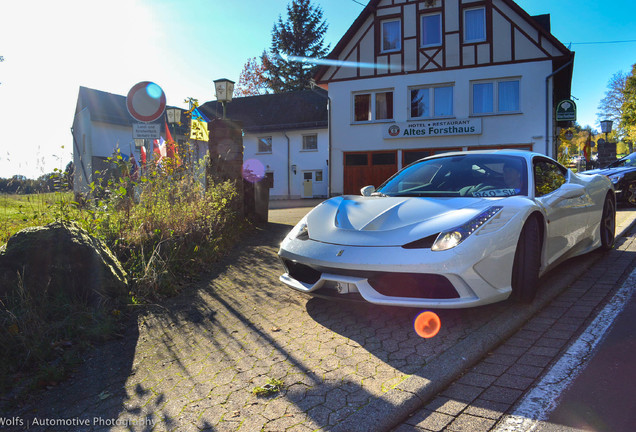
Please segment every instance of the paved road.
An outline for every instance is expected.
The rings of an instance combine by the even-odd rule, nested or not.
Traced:
[[[636,370],[633,364],[636,357],[636,298],[633,294],[636,282],[632,273],[632,277],[623,288],[625,296],[619,296],[617,305],[625,307],[595,350],[591,359],[583,357],[583,361],[590,360],[584,369],[563,392],[554,411],[550,412],[546,420],[537,423],[536,431],[547,432],[555,432],[576,429],[618,432],[633,432],[636,424],[636,396],[633,391],[636,386]],[[628,295],[632,295],[627,302],[623,302]]]
[[[449,383],[528,319],[540,311],[567,286],[589,285],[597,305],[620,277],[613,269],[632,265],[631,260],[618,256],[610,270],[603,266],[604,281],[577,281],[586,268],[604,260],[602,254],[590,254],[579,260],[566,263],[542,280],[544,287],[532,307],[523,307],[507,302],[468,310],[438,311],[443,327],[436,338],[423,341],[411,328],[417,310],[335,302],[309,298],[286,288],[277,280],[283,269],[276,256],[278,245],[288,230],[308,209],[271,209],[270,221],[223,262],[217,264],[201,284],[163,305],[142,309],[123,338],[96,349],[72,379],[40,394],[25,406],[5,411],[0,415],[30,425],[30,430],[63,431],[141,431],[188,430],[229,431],[354,431],[388,430],[424,404],[429,413],[457,411],[462,392],[470,387],[463,381],[444,390]],[[280,392],[261,398],[251,393],[255,387],[265,385],[271,377],[285,382]],[[517,352],[512,341],[488,357],[496,364],[511,362],[507,350]],[[555,328],[551,338],[561,340],[575,329]],[[584,312],[574,308],[573,318],[586,316],[595,306],[590,303]],[[548,307],[549,313],[564,312],[565,305]],[[534,322],[542,328],[549,324],[541,314]],[[23,425],[2,430],[24,430]],[[440,416],[425,416],[429,423]],[[459,379],[472,380],[469,374]]]
[[[636,380],[633,364],[636,353],[635,332],[636,298],[632,297],[607,336],[597,347],[590,347],[599,336],[593,332],[585,334],[609,299],[619,307],[609,308],[611,312],[619,309],[634,289],[636,256],[635,231],[626,231],[634,219],[634,209],[620,207],[617,219],[625,236],[618,239],[616,249],[602,255],[575,279],[569,287],[535,315],[513,335],[494,349],[393,430],[399,432],[444,431],[505,432],[534,430],[544,432],[570,432],[582,430],[625,432],[634,430],[636,398],[633,391]],[[611,320],[604,315],[600,325],[611,326]],[[570,384],[572,377],[582,369],[582,373]],[[562,397],[556,401],[562,389]]]

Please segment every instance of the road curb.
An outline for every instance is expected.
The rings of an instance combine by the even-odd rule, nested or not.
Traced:
[[[449,385],[465,371],[477,364],[479,360],[519,330],[530,319],[570,286],[583,272],[603,257],[603,253],[593,252],[561,264],[560,272],[550,272],[542,278],[542,284],[546,286],[531,304],[525,305],[511,303],[509,309],[473,333],[474,337],[468,337],[432,360],[417,373],[409,377],[379,398],[373,399],[370,403],[330,429],[334,432],[346,432],[389,431],[404,422],[408,416]],[[617,228],[619,232],[616,237],[622,237],[634,223],[635,219],[630,219],[625,225]]]

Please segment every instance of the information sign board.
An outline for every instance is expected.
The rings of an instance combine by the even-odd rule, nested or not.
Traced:
[[[160,123],[151,123],[139,122],[132,124],[133,128],[133,139],[156,139],[160,138],[161,131],[161,127]]]

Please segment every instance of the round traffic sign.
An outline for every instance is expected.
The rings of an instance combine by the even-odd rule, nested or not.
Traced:
[[[139,83],[132,87],[127,96],[126,101],[127,108],[132,117],[141,122],[151,122],[159,118],[164,112],[166,105],[166,96],[160,86],[152,82],[146,81]]]

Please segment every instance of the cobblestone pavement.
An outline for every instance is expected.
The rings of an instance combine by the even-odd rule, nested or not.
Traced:
[[[283,269],[277,258],[278,245],[292,225],[310,209],[270,210],[270,220],[198,285],[161,306],[148,307],[140,312],[123,338],[95,349],[73,378],[36,396],[31,404],[1,415],[38,431],[169,431],[258,431],[375,430],[372,416],[366,424],[359,417],[379,400],[391,409],[391,400],[424,374],[420,372],[452,349],[467,343],[512,306],[509,302],[467,310],[438,310],[443,327],[435,339],[420,339],[411,327],[418,310],[308,298],[283,286],[278,279]],[[473,406],[488,413],[501,408],[503,393],[512,396],[518,392],[511,379],[496,381],[503,391],[494,396],[484,390],[508,371],[515,371],[512,357],[516,355],[540,363],[527,365],[534,372],[545,360],[540,352],[520,353],[518,337],[489,356],[489,365],[466,375],[401,427],[434,430],[438,425],[464,421],[468,414],[484,423],[493,423],[493,414],[474,415],[467,405],[476,400],[488,401]],[[548,325],[561,325],[551,331],[551,339],[559,342],[574,331],[574,319],[584,319],[616,281],[600,282],[585,278],[571,291],[597,302],[579,310],[578,305],[570,313],[564,300],[549,309],[550,315],[537,318],[536,326],[526,338],[533,338]],[[251,391],[271,379],[282,380],[282,390],[269,396],[257,396]],[[559,272],[574,277],[581,268],[566,265]],[[559,312],[569,320],[553,322]],[[627,267],[628,259],[622,256],[615,259]],[[6,427],[2,430],[24,430],[20,427]]]
[[[511,337],[487,355],[477,364],[457,379],[423,407],[416,411],[392,432],[453,431],[486,432],[496,430],[527,390],[531,389],[576,339],[595,317],[597,313],[621,286],[624,279],[632,272],[636,265],[636,250],[635,231],[631,230],[627,236],[618,239],[616,248],[597,261],[560,295],[531,319]]]

